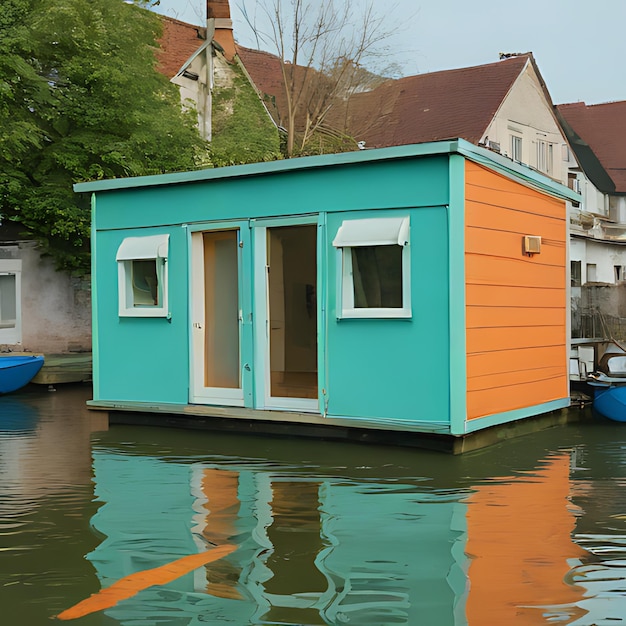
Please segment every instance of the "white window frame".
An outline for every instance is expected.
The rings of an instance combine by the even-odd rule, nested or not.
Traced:
[[[337,248],[338,264],[337,311],[337,318],[408,318],[412,316],[411,306],[410,247],[409,242],[410,220],[408,216],[344,220],[333,241],[333,246]],[[354,307],[354,284],[352,262],[352,247],[398,245],[402,247],[401,269],[402,273],[402,307],[391,308],[373,307]]]
[[[546,149],[547,150],[546,157],[546,171],[549,175],[554,173],[554,144],[549,142],[548,141]]]
[[[537,139],[537,169],[543,173],[552,174],[554,167],[554,144],[544,139]]]
[[[118,291],[119,317],[169,317],[168,302],[168,268],[169,234],[138,237],[129,237],[124,239],[118,249],[116,257],[118,265]],[[157,279],[158,304],[136,304],[133,285],[133,265],[135,261],[154,261]]]
[[[15,276],[15,314],[16,316],[14,325],[6,328],[0,328],[0,344],[14,345],[21,344],[22,340],[21,301],[21,281],[22,261],[13,259],[0,259],[0,275],[4,275]]]
[[[515,134],[511,134],[511,159],[516,162],[523,163],[523,136]]]
[[[586,263],[586,270],[585,283],[592,282],[598,282],[597,273],[597,263]]]

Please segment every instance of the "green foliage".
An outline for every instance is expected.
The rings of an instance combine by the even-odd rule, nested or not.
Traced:
[[[241,69],[236,63],[231,66],[233,83],[227,87],[215,88],[212,107],[213,117],[213,136],[211,146],[211,155],[213,163],[217,166],[231,165],[274,160],[281,158],[278,132],[254,89]]]
[[[177,89],[155,70],[154,44],[160,34],[161,22],[155,14],[117,0],[3,0],[0,15],[0,215],[22,223],[28,234],[38,240],[43,252],[53,255],[59,268],[79,272],[88,271],[90,214],[89,199],[73,194],[72,185],[78,181],[152,174],[194,169],[208,162],[208,149],[195,128],[195,115],[182,112]]]

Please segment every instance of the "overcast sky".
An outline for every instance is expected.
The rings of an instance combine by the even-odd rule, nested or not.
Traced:
[[[532,52],[554,102],[558,104],[581,101],[591,104],[626,99],[626,0],[525,0],[521,2],[506,2],[502,0],[373,0],[375,8],[380,11],[395,5],[396,13],[389,18],[403,26],[388,42],[396,52],[392,60],[400,66],[403,75],[407,75],[479,65],[497,61],[500,52]],[[157,12],[194,24],[204,24],[206,0],[160,0]],[[255,47],[251,32],[241,17],[240,7],[253,8],[257,0],[231,0],[231,15],[233,19],[235,38],[241,45]]]

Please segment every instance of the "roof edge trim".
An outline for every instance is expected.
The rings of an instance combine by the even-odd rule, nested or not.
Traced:
[[[184,172],[135,177],[109,179],[97,181],[74,183],[74,191],[79,193],[101,191],[108,191],[142,187],[160,186],[174,184],[243,177],[255,175],[262,175],[280,172],[303,170],[333,166],[417,157],[448,154],[456,151],[456,141],[439,141],[426,143],[325,155],[302,157],[265,162],[204,169]]]
[[[298,171],[342,165],[395,160],[417,157],[458,154],[536,189],[560,198],[581,202],[581,196],[572,190],[540,173],[500,155],[461,139],[432,142],[335,154],[304,157],[266,162],[139,177],[110,179],[98,181],[76,183],[73,187],[76,193],[87,193],[164,186],[173,184],[192,183],[252,176],[266,175],[279,172]]]
[[[547,176],[528,167],[517,163],[501,155],[476,146],[462,139],[458,139],[458,153],[470,160],[490,168],[510,178],[517,180],[529,187],[559,198],[576,202],[582,202],[582,196],[564,185],[547,177]]]

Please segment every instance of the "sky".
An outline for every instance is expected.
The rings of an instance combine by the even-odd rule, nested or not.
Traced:
[[[559,104],[583,101],[589,104],[626,100],[626,0],[525,0],[521,2],[506,2],[502,0],[372,0],[375,10],[379,12],[393,8],[390,23],[397,31],[387,42],[391,49],[390,61],[397,65],[403,76],[498,62],[499,53],[532,52],[554,103]],[[161,0],[153,10],[188,23],[204,24],[207,0]],[[230,0],[235,38],[243,46],[256,47],[252,33],[242,16],[241,6],[251,11],[258,0]],[[354,0],[357,4],[365,0]]]

